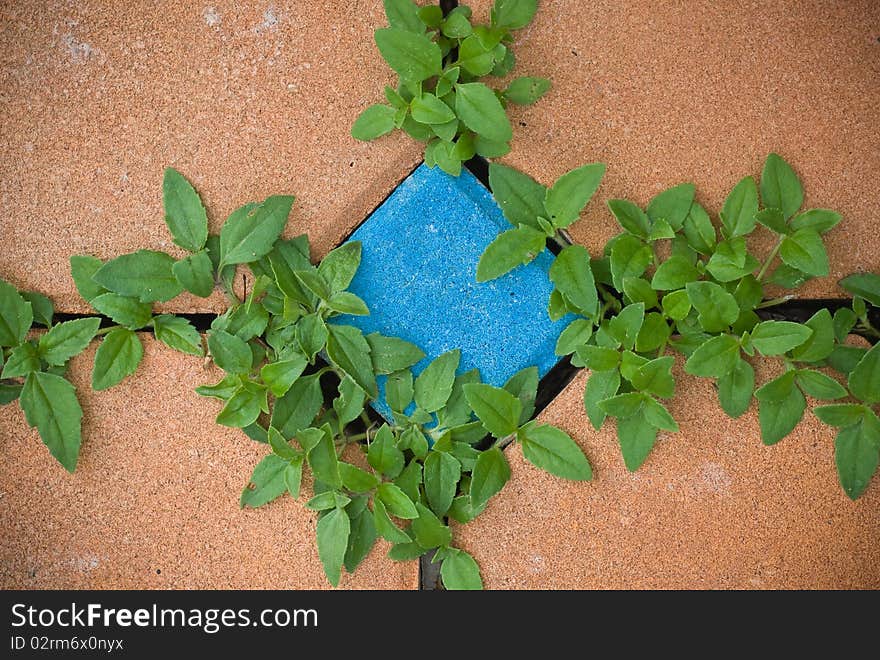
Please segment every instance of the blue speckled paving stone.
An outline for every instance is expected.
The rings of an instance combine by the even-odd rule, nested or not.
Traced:
[[[555,343],[570,319],[551,322],[547,313],[547,302],[553,287],[547,273],[553,257],[546,249],[535,261],[489,283],[476,283],[475,272],[480,255],[499,232],[511,228],[489,192],[467,169],[457,178],[423,164],[415,170],[350,237],[363,243],[362,263],[349,289],[364,299],[371,311],[370,317],[340,317],[338,322],[358,326],[366,334],[374,332],[401,337],[419,346],[429,356],[412,369],[417,374],[435,357],[453,348],[461,348],[460,372],[478,367],[483,381],[498,387],[523,367],[537,366],[542,377],[556,364]],[[389,419],[390,411],[382,395],[374,408]]]

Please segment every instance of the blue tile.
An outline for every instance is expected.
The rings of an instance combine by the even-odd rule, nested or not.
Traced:
[[[556,340],[570,319],[551,322],[547,314],[547,300],[553,288],[547,274],[553,258],[546,249],[535,261],[483,285],[476,282],[476,268],[480,255],[499,232],[511,228],[488,190],[466,169],[457,178],[423,165],[416,169],[350,237],[363,245],[361,265],[349,289],[365,300],[372,313],[366,317],[340,317],[337,322],[358,326],[366,335],[372,332],[401,337],[419,346],[429,356],[412,369],[418,374],[434,357],[454,348],[461,348],[460,372],[478,368],[483,381],[498,386],[523,367],[537,366],[542,377],[559,361],[554,352]],[[373,407],[387,418],[391,416],[383,395]]]

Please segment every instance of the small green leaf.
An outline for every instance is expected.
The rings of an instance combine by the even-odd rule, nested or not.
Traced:
[[[207,251],[201,250],[175,263],[171,269],[178,282],[183,288],[197,296],[205,298],[209,297],[213,291],[215,285],[213,271],[213,265]]]
[[[261,205],[248,204],[234,211],[225,222],[220,233],[220,267],[233,264],[255,262],[268,254],[279,237],[287,222],[294,200],[294,196],[269,196]]]
[[[423,23],[419,16],[420,7],[411,0],[383,0],[385,12],[389,23],[392,27],[410,31],[420,35],[425,31]]]
[[[495,0],[491,13],[493,25],[511,29],[518,29],[526,26],[531,22],[537,10],[538,0]]]
[[[546,193],[545,207],[552,225],[557,228],[563,228],[568,226],[578,219],[579,215],[596,191],[605,172],[605,164],[595,163],[582,166],[568,172],[560,177]]]
[[[389,374],[410,367],[424,358],[425,354],[416,345],[396,337],[387,337],[377,333],[373,333],[365,337],[370,347],[370,354],[375,374]]]
[[[784,321],[765,321],[755,326],[751,333],[751,340],[757,350],[766,356],[777,356],[802,345],[810,338],[813,332],[808,326],[802,324]]]
[[[344,558],[344,565],[347,571],[353,574],[372,549],[377,538],[377,533],[373,517],[370,512],[363,510],[359,515],[353,516],[349,511],[350,521],[350,531],[347,548]],[[359,499],[365,502],[365,497]],[[354,502],[348,508],[354,507]]]
[[[675,387],[675,382],[671,371],[674,363],[674,358],[670,356],[664,356],[647,362],[637,369],[631,380],[633,387],[641,391],[665,398],[670,398],[674,395]]]
[[[829,272],[829,266],[828,257],[820,235],[814,229],[801,229],[786,237],[782,242],[779,252],[780,257],[786,265],[811,275],[818,276],[827,276]]]
[[[208,347],[213,361],[222,369],[227,372],[237,374],[246,374],[250,372],[253,361],[253,355],[249,346],[245,341],[236,336],[221,330],[213,330],[208,333]]]
[[[855,500],[864,492],[877,468],[880,457],[880,421],[873,412],[867,411],[861,423],[844,428],[839,431],[835,441],[835,460],[841,485],[849,498]]]
[[[526,225],[538,230],[537,217],[545,215],[544,202],[547,189],[529,176],[510,167],[492,162],[489,166],[489,181],[493,196],[507,219],[514,227]]]
[[[754,390],[755,378],[754,370],[750,364],[743,359],[739,359],[733,369],[718,377],[717,381],[719,402],[725,413],[732,418],[739,418],[749,407]]]
[[[854,296],[858,296],[866,300],[876,307],[880,307],[880,275],[872,273],[859,273],[848,276],[839,282],[840,286]]]
[[[837,212],[825,209],[812,209],[796,215],[791,221],[790,225],[793,230],[798,230],[804,228],[810,228],[822,234],[828,231],[837,225],[842,219],[841,215]]]
[[[54,306],[50,299],[42,294],[32,291],[21,291],[20,294],[25,301],[31,304],[34,322],[44,325],[47,328],[51,328],[54,315]]]
[[[595,429],[599,431],[607,415],[601,407],[601,402],[614,396],[620,387],[620,373],[616,369],[607,371],[591,373],[586,385],[584,393],[584,401],[585,409],[592,425]]]
[[[695,282],[700,276],[699,272],[693,264],[684,257],[677,256],[673,256],[662,262],[657,269],[651,281],[651,286],[656,290],[663,290],[668,291],[682,288],[691,282]]]
[[[419,502],[415,506],[418,512],[417,518],[413,520],[411,528],[417,542],[421,547],[429,549],[448,545],[452,539],[452,535],[450,529],[440,521],[438,517],[426,507]]]
[[[332,362],[341,369],[362,389],[372,398],[379,396],[371,362],[369,345],[360,330],[352,326],[334,325],[329,325],[329,337],[327,343],[327,353]]]
[[[506,458],[499,447],[492,447],[482,453],[477,460],[472,473],[470,492],[472,503],[475,509],[480,509],[485,506],[489,499],[499,492],[510,478],[510,469]]]
[[[483,83],[475,82],[471,83],[459,83],[455,85],[456,95],[455,102],[457,116],[468,128],[490,140],[498,142],[505,142],[511,139],[512,135],[511,126],[503,107],[494,92]]]
[[[585,345],[592,335],[593,329],[593,323],[585,319],[576,319],[569,324],[562,332],[557,341],[555,349],[555,354],[561,356],[573,353],[580,347]]]
[[[426,412],[434,412],[442,408],[450,397],[455,378],[455,373],[460,361],[460,350],[456,349],[439,356],[428,365],[415,381],[414,394],[416,405]]]
[[[19,402],[29,426],[37,428],[42,440],[51,453],[68,472],[75,471],[81,444],[81,429],[82,411],[76,397],[74,386],[62,377],[50,373],[32,372],[27,377],[19,398]]]
[[[0,374],[0,378],[7,379],[22,377],[26,376],[32,372],[40,371],[41,365],[39,353],[36,346],[32,341],[28,341],[12,349],[4,365]]]
[[[823,308],[809,319],[804,325],[812,330],[812,333],[806,341],[792,351],[792,358],[797,361],[810,362],[817,362],[825,359],[833,352],[835,339],[834,328],[834,323],[830,312]]]
[[[739,316],[740,312],[736,299],[719,285],[711,282],[702,281],[688,283],[686,287],[691,304],[699,313],[699,323],[706,332],[722,332],[735,322]]]
[[[590,265],[590,259],[589,254],[585,248],[579,245],[571,245],[562,250],[556,258],[550,268],[549,273],[550,280],[555,284],[557,289],[585,316],[592,317],[596,314],[599,300],[594,278]]]
[[[516,397],[503,389],[480,383],[472,383],[464,386],[464,392],[467,400],[474,412],[489,432],[497,438],[503,438],[516,432],[519,422],[522,404]]]
[[[417,34],[397,27],[380,29],[375,31],[375,41],[382,56],[388,64],[404,81],[418,83],[442,72],[442,57],[440,48],[427,37],[421,34]]]
[[[318,267],[318,273],[329,288],[330,293],[337,293],[347,289],[354,277],[361,261],[362,247],[360,241],[349,241],[329,252],[322,260]]]
[[[705,255],[712,253],[717,238],[716,231],[708,214],[703,207],[697,203],[693,203],[690,212],[683,224],[683,231],[689,246],[698,252]]]
[[[323,404],[323,398],[319,376],[312,376],[299,378],[283,397],[276,400],[272,413],[271,425],[277,428],[285,438],[292,438],[301,431],[310,427],[315,417]]]
[[[689,183],[684,183],[662,192],[655,196],[649,203],[646,209],[646,213],[654,225],[664,220],[673,230],[680,230],[689,213],[694,200],[695,186]],[[671,236],[664,236],[664,238],[671,238]]]
[[[350,491],[356,493],[364,493],[370,491],[380,483],[378,478],[372,474],[353,465],[341,461],[338,466],[343,486]]]
[[[140,302],[135,298],[110,292],[99,295],[91,301],[91,305],[100,313],[110,318],[116,323],[135,330],[145,326],[150,323],[152,316],[152,304]]]
[[[449,548],[441,565],[441,576],[444,587],[448,590],[483,590],[483,585],[477,563],[469,553],[456,548]]]
[[[614,396],[599,402],[598,405],[607,415],[618,418],[627,418],[639,413],[642,409],[647,398],[646,396],[639,392],[628,392],[630,393],[621,394]]]
[[[23,342],[33,322],[33,314],[31,304],[25,300],[12,285],[0,279],[0,346],[15,346]]]
[[[653,259],[652,248],[636,237],[630,234],[622,234],[615,238],[611,249],[610,262],[610,267],[614,284],[617,289],[623,288],[623,284],[627,279],[641,277]]]
[[[403,469],[405,460],[403,454],[395,445],[392,433],[387,425],[383,425],[379,430],[369,446],[367,458],[369,463],[375,470],[392,479],[396,478]]]
[[[170,167],[165,170],[163,182],[163,199],[165,215],[165,220],[175,244],[190,252],[199,252],[205,245],[208,234],[208,224],[206,211],[197,193],[191,184],[177,171]]]
[[[57,324],[39,339],[39,351],[42,358],[50,365],[63,365],[72,357],[83,351],[94,337],[100,325],[100,318],[84,318]]]
[[[485,282],[495,279],[521,265],[531,262],[544,250],[546,238],[545,233],[524,225],[518,228],[505,231],[498,235],[486,248],[479,261],[476,276],[478,282]]]
[[[140,340],[134,332],[126,328],[119,327],[112,330],[107,334],[96,352],[92,376],[92,388],[97,391],[107,389],[119,383],[127,376],[135,372],[143,357],[143,347]]]
[[[686,318],[691,309],[691,304],[689,296],[685,290],[680,290],[666,294],[662,300],[662,307],[665,315],[671,319],[676,320],[682,320]]]
[[[342,485],[336,449],[333,438],[329,432],[323,432],[317,442],[308,452],[307,459],[315,478],[333,488],[339,489]]]
[[[589,481],[592,477],[592,471],[589,462],[582,451],[570,436],[561,430],[551,425],[530,423],[521,429],[518,436],[522,446],[524,457],[534,465],[556,476],[575,481]]]
[[[140,250],[133,253],[120,256],[102,265],[93,275],[94,282],[108,290],[123,296],[136,298],[145,303],[167,301],[179,295],[183,289],[174,276],[173,271],[174,260],[166,253],[148,250]]]
[[[691,355],[685,363],[685,369],[686,373],[697,376],[719,378],[731,372],[738,364],[740,360],[740,345],[738,341],[729,335],[722,335],[712,338],[699,346]]]
[[[156,338],[170,348],[190,355],[203,356],[204,352],[201,336],[194,326],[185,318],[168,315],[161,315],[153,318],[153,328]]]
[[[386,400],[393,411],[401,412],[406,409],[413,400],[414,390],[414,386],[412,373],[408,368],[388,375],[386,383]]]
[[[861,359],[849,375],[848,385],[851,392],[856,398],[868,404],[875,404],[880,402],[880,344],[875,344]]]
[[[369,141],[391,132],[395,126],[395,111],[392,107],[382,104],[374,104],[366,108],[357,118],[351,128],[351,135],[356,139],[362,141]]]
[[[617,420],[617,433],[621,451],[627,470],[634,472],[644,463],[655,443],[657,434],[657,429],[645,419],[644,414],[640,412],[630,417]]]
[[[254,424],[257,420],[262,410],[268,408],[265,388],[249,381],[243,381],[238,389],[234,392],[216,418],[216,423],[225,426],[244,429]]]
[[[248,484],[243,490],[240,497],[240,507],[258,508],[274,500],[283,494],[287,489],[285,475],[289,462],[271,454],[263,458],[254,470]]]
[[[377,497],[381,500],[391,514],[402,519],[414,519],[419,517],[419,513],[409,496],[400,488],[394,484],[385,482],[379,485],[376,492]]]
[[[495,61],[494,53],[492,47],[486,47],[481,41],[477,35],[473,35],[464,39],[459,47],[459,56],[456,64],[462,68],[468,73],[476,77],[482,77],[488,75],[493,68]]]
[[[742,179],[733,189],[725,201],[721,214],[722,225],[728,238],[748,235],[754,230],[756,221],[755,217],[758,211],[758,201],[757,186],[754,179],[750,176]]]
[[[614,339],[626,349],[631,350],[634,345],[644,321],[644,303],[636,303],[627,306],[609,321],[607,327],[608,335]]]
[[[522,407],[519,419],[520,424],[525,423],[534,414],[539,380],[539,371],[535,366],[522,369],[509,378],[503,386],[504,390],[515,396],[520,402]],[[479,382],[479,373],[474,370],[474,379],[467,382]]]
[[[854,425],[860,423],[868,410],[867,406],[856,404],[831,404],[829,405],[819,406],[813,409],[814,414],[824,423],[828,425],[842,428]]]
[[[650,222],[648,216],[636,205],[628,200],[618,199],[612,199],[607,203],[610,210],[622,228],[631,234],[643,239],[647,239],[650,231]]]
[[[424,124],[442,124],[453,121],[456,117],[454,111],[445,103],[439,99],[433,94],[425,93],[420,96],[415,97],[411,102],[411,111],[413,119]]]
[[[91,256],[85,255],[75,255],[70,257],[71,270],[71,274],[77,289],[80,294],[86,301],[90,302],[96,297],[108,291],[92,279],[94,275],[104,264],[101,260]]]
[[[761,196],[765,207],[779,209],[787,220],[799,210],[803,202],[803,191],[799,179],[788,163],[775,153],[771,153],[765,163],[761,178]]]
[[[533,104],[549,90],[551,85],[550,81],[544,78],[534,77],[520,77],[512,81],[504,93],[505,97],[510,101],[519,105],[529,105]]]
[[[284,395],[303,372],[308,363],[304,356],[294,355],[292,358],[270,363],[263,366],[261,370],[261,378],[274,396],[279,397]]]
[[[459,480],[461,476],[461,465],[455,457],[446,452],[432,451],[428,455],[424,462],[424,478],[425,492],[430,506],[434,513],[439,516],[445,515],[449,508],[456,493]]]
[[[620,362],[620,354],[618,350],[611,348],[591,345],[587,345],[577,349],[577,354],[584,363],[587,368],[595,372],[601,372],[616,369]]]
[[[847,396],[847,390],[838,382],[832,378],[820,372],[811,370],[797,370],[796,381],[800,386],[805,394],[821,400],[832,400],[841,398]]]
[[[336,508],[320,518],[317,524],[317,537],[318,553],[328,580],[334,588],[338,585],[351,531],[351,522],[346,512],[340,508]]]
[[[782,376],[758,389],[755,394],[759,401],[759,420],[763,442],[768,445],[775,444],[791,432],[800,421],[806,408],[806,400],[800,390],[794,386],[794,372],[788,372]]]
[[[409,536],[394,524],[389,517],[385,506],[379,498],[373,498],[373,515],[375,527],[379,535],[391,543],[396,544],[403,544],[411,542]]]

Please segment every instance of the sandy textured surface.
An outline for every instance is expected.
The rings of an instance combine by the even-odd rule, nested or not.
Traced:
[[[592,483],[576,484],[553,477],[526,462],[517,446],[507,450],[513,478],[476,521],[456,529],[456,541],[478,559],[487,588],[880,588],[880,481],[876,477],[862,498],[852,503],[839,487],[833,461],[833,432],[808,412],[793,434],[771,448],[761,444],[756,404],[739,420],[729,420],[720,408],[711,381],[683,375],[679,367],[676,374],[679,396],[669,407],[681,427],[680,434],[663,434],[643,467],[633,475],[625,470],[612,421],[599,432],[593,431],[583,410],[584,371],[540,417],[568,431],[589,455],[595,473]],[[759,365],[759,383],[769,378],[767,365]]]
[[[697,183],[699,201],[716,217],[728,192],[743,175],[759,175],[767,152],[776,151],[791,162],[805,184],[806,204],[841,211],[845,221],[828,236],[831,278],[810,283],[803,292],[812,297],[841,296],[835,280],[856,270],[880,271],[880,240],[876,231],[880,155],[880,3],[870,0],[843,2],[799,1],[712,2],[705,0],[678,2],[543,0],[533,25],[516,33],[517,75],[539,75],[552,79],[553,89],[534,107],[514,110],[514,150],[503,160],[549,184],[567,170],[586,162],[605,161],[609,169],[595,201],[571,233],[596,253],[618,229],[603,201],[623,196],[643,205],[657,192],[685,180]],[[479,17],[487,17],[491,0],[470,1]],[[756,254],[767,253],[767,240],[756,245]]]
[[[199,384],[219,380],[219,370],[206,370],[200,359],[177,354],[151,340],[147,344],[144,362],[136,375],[111,390],[93,394],[88,386],[93,350],[76,359],[72,370],[84,411],[83,448],[77,473],[69,475],[49,455],[35,431],[29,429],[17,405],[4,406],[0,412],[0,588],[246,588],[305,589],[328,587],[317,556],[314,534],[316,517],[288,495],[260,509],[239,510],[238,500],[242,487],[267,449],[235,431],[213,423],[221,402],[200,397],[192,390]],[[389,545],[381,541],[353,576],[344,575],[340,587],[416,589],[418,582],[418,562],[396,563],[384,557]]]
[[[138,248],[166,249],[178,255],[163,222],[161,187],[163,168],[173,165],[193,181],[206,203],[215,232],[229,213],[244,203],[280,193],[297,195],[287,234],[309,233],[319,256],[342,239],[406,176],[421,156],[421,147],[401,134],[370,144],[356,142],[348,133],[352,122],[365,105],[382,100],[382,86],[393,79],[372,42],[372,31],[385,23],[381,2],[210,1],[205,3],[88,0],[60,1],[0,2],[0,237],[0,275],[16,286],[38,290],[53,297],[62,311],[86,311],[69,275],[68,255],[86,252],[105,259]],[[191,311],[223,309],[223,301],[181,297],[170,308]]]

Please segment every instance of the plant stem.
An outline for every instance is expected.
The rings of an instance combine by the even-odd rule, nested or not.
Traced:
[[[117,325],[113,325],[115,326],[111,326],[104,328],[99,329],[95,334],[95,336],[100,336],[108,334],[111,331],[122,326]]]
[[[788,294],[783,296],[768,300],[762,302],[755,307],[755,309],[760,309],[767,308],[781,304],[782,304],[796,298],[796,296],[792,294]]]
[[[767,270],[777,255],[784,237],[781,236],[763,264],[756,278],[758,282],[762,282]]]

